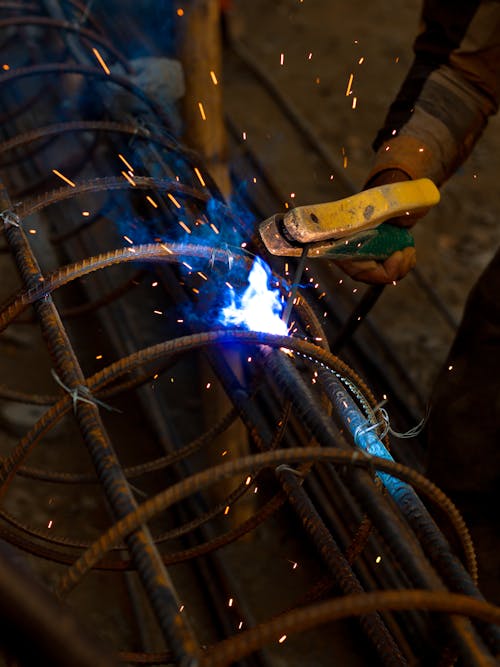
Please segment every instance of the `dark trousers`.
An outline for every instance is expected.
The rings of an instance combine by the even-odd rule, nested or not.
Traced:
[[[500,500],[500,249],[478,281],[468,297],[461,323],[447,361],[439,375],[431,401],[431,411],[428,424],[428,476],[432,480],[453,498],[479,495],[484,498]]]
[[[452,498],[462,513],[470,530],[477,551],[479,571],[479,587],[488,600],[500,605],[500,363],[500,252],[499,250],[469,295],[462,320],[447,361],[437,381],[431,401],[431,410],[427,428],[428,460],[427,475]]]

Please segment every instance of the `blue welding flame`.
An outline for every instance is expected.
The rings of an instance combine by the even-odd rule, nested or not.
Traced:
[[[221,310],[219,321],[226,326],[240,326],[253,331],[283,335],[287,335],[287,325],[281,318],[283,305],[280,299],[279,290],[269,287],[269,269],[263,261],[257,256],[248,277],[248,286],[242,295],[237,295],[232,287],[229,291],[230,303]]]

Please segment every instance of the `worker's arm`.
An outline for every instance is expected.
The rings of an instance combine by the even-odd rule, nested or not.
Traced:
[[[497,111],[500,97],[500,2],[472,0],[425,0],[422,13],[421,29],[414,45],[415,59],[374,143],[375,159],[367,181],[367,187],[405,179],[430,178],[439,186],[456,171],[468,156],[485,127],[489,116]],[[388,283],[401,278],[416,264],[415,249],[409,248],[392,256],[384,262],[367,262],[347,261],[339,263],[349,275],[367,282]],[[405,218],[390,222],[407,225],[416,221]]]

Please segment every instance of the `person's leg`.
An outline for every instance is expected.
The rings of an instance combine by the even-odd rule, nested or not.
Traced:
[[[428,423],[428,476],[445,490],[453,494],[463,494],[500,495],[500,250],[485,270],[469,296],[461,323],[447,361],[436,383],[431,400],[431,410]]]
[[[428,458],[427,475],[454,500],[462,512],[477,542],[484,591],[487,596],[500,602],[500,448],[500,250],[481,276],[468,298],[461,323],[447,361],[437,380],[431,400],[431,410],[427,426]]]

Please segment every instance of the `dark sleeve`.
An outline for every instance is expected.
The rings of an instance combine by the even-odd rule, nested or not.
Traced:
[[[374,143],[376,154],[375,164],[369,178],[386,169],[402,169],[412,178],[427,176],[439,185],[448,178],[467,157],[484,129],[489,116],[497,111],[500,97],[500,0],[426,0],[423,6],[420,30],[414,45],[415,59]]]

